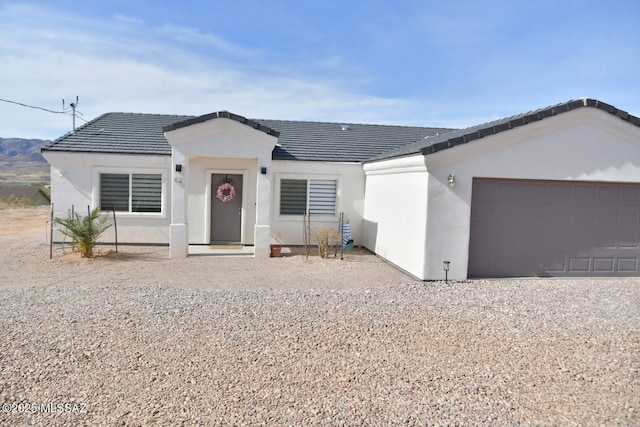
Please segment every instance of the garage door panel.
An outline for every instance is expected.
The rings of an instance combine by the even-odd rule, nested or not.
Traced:
[[[640,184],[510,180],[492,179],[473,179],[469,255],[469,276],[554,276],[639,275],[640,241]]]
[[[535,205],[539,205],[544,204],[548,197],[546,188],[538,183],[532,182],[522,184],[518,191],[528,196],[523,200],[527,200],[530,204]]]
[[[621,272],[632,273],[638,273],[638,258],[619,258],[617,261],[617,270]]]
[[[570,200],[571,196],[571,186],[567,184],[561,184],[554,186],[547,186],[546,188],[549,199],[552,200],[564,202]]]
[[[609,204],[616,201],[620,198],[620,188],[618,185],[610,184],[601,184],[597,186],[598,192],[598,198],[604,205]]]
[[[596,185],[592,184],[575,184],[573,186],[572,197],[573,201],[580,203],[589,203],[593,202],[596,198]]]
[[[498,187],[494,190],[495,196],[498,200],[502,201],[506,200],[510,200],[514,197],[519,198],[521,193],[520,188],[521,184],[517,182],[513,181],[511,182],[507,182],[502,186]]]
[[[614,249],[617,247],[618,237],[618,233],[617,229],[609,227],[595,230],[592,231],[593,235],[593,241],[596,246],[607,249]]]
[[[550,230],[540,229],[544,236],[543,244],[531,249],[539,252],[543,252],[543,247],[547,250],[561,251],[563,254],[575,247],[571,240],[575,239],[578,234],[575,229],[565,228],[554,228]]]
[[[596,225],[596,216],[594,211],[587,209],[583,207],[574,207],[571,212],[571,220],[570,225],[574,227],[592,227]]]
[[[541,207],[543,214],[541,217],[541,223],[553,227],[568,227],[571,222],[571,212],[566,206],[559,204],[552,204]]]
[[[640,225],[640,212],[636,209],[623,208],[619,212],[619,224],[623,226],[636,226]]]
[[[619,233],[618,243],[617,247],[620,248],[637,249],[639,246],[639,238],[638,233],[634,231],[635,232],[623,233]]]
[[[640,200],[640,188],[636,187],[625,187],[621,189],[621,199],[627,202],[638,203]]]
[[[594,272],[599,273],[607,273],[607,274],[615,272],[615,264],[616,260],[613,258],[594,258]]]
[[[608,207],[600,207],[595,211],[596,225],[598,228],[603,227],[615,227],[618,223],[618,212],[616,209]]]
[[[557,256],[549,255],[544,255],[540,258],[542,259],[541,265],[541,269],[543,272],[554,273],[563,273],[567,272],[565,259],[564,255],[555,255]]]
[[[590,258],[586,257],[577,257],[575,258],[570,258],[569,263],[569,273],[576,273],[581,274],[590,272]]]
[[[485,224],[493,222],[493,209],[491,205],[487,203],[482,203],[484,204],[479,204],[476,208],[476,213],[472,219],[472,223],[478,223]],[[617,217],[616,220],[617,222]]]

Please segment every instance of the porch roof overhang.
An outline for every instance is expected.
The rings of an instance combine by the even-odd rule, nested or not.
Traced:
[[[271,157],[271,153],[276,145],[279,135],[277,131],[241,116],[224,111],[192,118],[163,127],[163,131],[166,139],[172,148],[178,150],[187,157],[198,157],[203,156],[241,158]]]
[[[276,137],[279,137],[279,132],[266,126],[242,116],[231,113],[227,111],[221,111],[191,118],[162,127],[164,133],[201,123],[220,118],[224,118],[236,121],[257,130]]]

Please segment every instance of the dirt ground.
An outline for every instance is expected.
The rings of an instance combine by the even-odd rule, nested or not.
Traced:
[[[316,250],[308,260],[296,247],[280,258],[263,259],[213,256],[191,256],[186,259],[169,259],[168,246],[134,246],[120,245],[116,255],[112,245],[98,246],[95,259],[83,259],[67,245],[53,245],[53,258],[49,260],[48,230],[49,207],[1,207],[0,212],[0,262],[5,266],[0,273],[0,288],[42,287],[57,284],[108,284],[114,282],[128,284],[158,284],[191,288],[218,289],[245,289],[322,288],[365,287],[410,283],[414,280],[363,249],[345,252],[344,261],[338,258],[320,259]]]

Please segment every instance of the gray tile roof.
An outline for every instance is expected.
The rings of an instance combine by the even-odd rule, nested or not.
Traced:
[[[559,114],[579,108],[588,107],[600,109],[616,116],[635,125],[640,127],[640,118],[631,115],[627,112],[597,100],[588,98],[574,100],[483,124],[423,138],[398,149],[389,151],[378,156],[370,157],[369,161],[381,160],[417,154],[426,155],[495,134],[512,129]]]
[[[320,122],[249,119],[227,112],[221,112],[198,116],[121,113],[107,113],[78,128],[76,133],[68,133],[42,149],[44,151],[171,155],[171,148],[164,136],[164,132],[222,117],[234,120],[278,138],[278,143],[273,152],[273,160],[288,160],[352,162],[373,161],[418,154],[426,155],[547,118],[573,109],[587,107],[598,108],[640,127],[640,119],[608,104],[586,98],[567,102],[460,130],[441,128],[335,123]]]
[[[428,135],[434,135],[451,129],[438,128],[377,125],[292,121],[263,120],[255,120],[270,128],[276,129],[280,134],[278,145],[274,150],[273,159],[284,160],[326,161],[347,162],[361,162],[383,153],[403,146]]]
[[[227,112],[218,112],[199,117],[172,115],[121,113],[107,113],[78,128],[76,133],[67,133],[41,150],[46,151],[171,155],[171,148],[164,136],[165,132],[208,120],[224,117],[235,120],[271,135],[279,137],[277,146],[273,152],[273,159],[284,160],[332,161],[341,162],[360,162],[429,135],[434,135],[449,129],[417,127],[330,123],[248,119]]]
[[[57,139],[47,146],[43,147],[42,151],[52,151],[102,153],[140,154],[171,155],[171,148],[164,136],[161,127],[185,120],[192,116],[149,114],[121,113],[106,113],[76,129],[76,133],[68,133]]]

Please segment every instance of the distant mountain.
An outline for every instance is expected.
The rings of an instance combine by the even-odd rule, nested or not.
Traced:
[[[51,141],[35,139],[6,138],[0,138],[0,161],[6,161],[10,158],[17,160],[37,161],[46,162],[40,153],[40,148],[49,143]]]
[[[47,177],[49,172],[49,165],[40,153],[40,149],[51,141],[35,139],[7,138],[0,138],[0,179],[11,180],[29,180],[38,179],[41,177]]]

